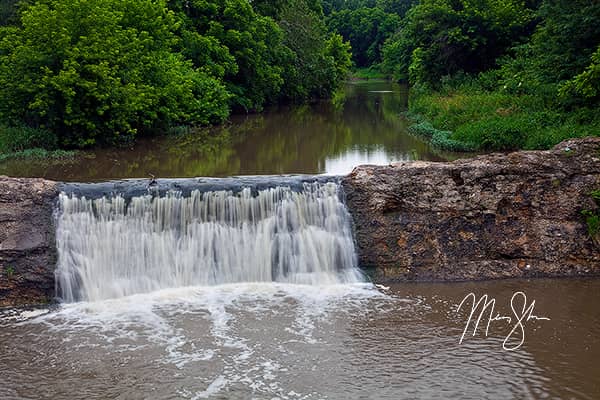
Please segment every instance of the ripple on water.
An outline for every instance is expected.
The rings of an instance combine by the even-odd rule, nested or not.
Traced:
[[[4,384],[0,390],[1,398],[74,398],[101,399],[121,396],[127,398],[252,398],[311,399],[331,398],[422,399],[449,398],[480,399],[597,398],[600,391],[594,377],[598,366],[590,359],[598,353],[595,338],[579,352],[571,346],[571,357],[547,351],[535,338],[547,331],[546,346],[552,346],[553,337],[566,338],[559,325],[545,325],[531,332],[531,339],[519,352],[502,351],[502,336],[470,337],[460,346],[458,340],[463,326],[455,317],[456,298],[464,296],[464,288],[402,286],[380,290],[369,284],[324,286],[320,287],[261,283],[177,289],[91,303],[78,303],[37,311],[16,312],[2,318],[0,333],[0,372]],[[589,288],[587,297],[594,298],[595,288]],[[555,314],[552,319],[560,320],[564,314]],[[578,318],[569,307],[573,320]]]

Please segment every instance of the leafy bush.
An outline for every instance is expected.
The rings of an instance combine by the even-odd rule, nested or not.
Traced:
[[[58,139],[56,135],[45,129],[26,127],[28,126],[8,126],[0,125],[0,153],[5,153],[9,152],[20,151],[31,148],[56,149],[58,146]]]
[[[586,218],[586,222],[588,230],[588,234],[592,240],[596,245],[600,245],[600,215],[598,209],[594,210],[589,210],[585,209],[580,212]],[[596,206],[600,206],[600,190],[597,189],[590,192],[590,195],[596,204]]]
[[[496,0],[475,2],[466,0],[422,0],[409,10],[399,31],[386,42],[383,49],[383,65],[387,72],[392,72],[397,79],[410,79],[411,84],[419,82],[437,86],[441,78],[446,75],[454,75],[459,72],[474,73],[487,70],[495,66],[497,58],[505,54],[528,33],[534,15],[532,10],[526,7],[524,2],[516,0]]]
[[[476,121],[464,124],[458,128],[453,136],[457,140],[477,144],[477,148],[483,150],[509,150],[518,149],[524,147],[528,133],[532,131],[535,127],[532,120],[521,114],[514,116],[505,116],[495,115]]]
[[[50,130],[57,133],[61,145],[81,147],[99,142],[112,143],[132,139],[139,130],[172,123],[208,123],[221,121],[228,116],[227,93],[219,81],[205,72],[196,69],[180,55],[171,51],[176,39],[173,33],[176,23],[173,13],[168,11],[165,0],[85,0],[50,0],[35,3],[23,11],[19,28],[8,27],[0,29],[0,95],[4,100],[0,106],[0,117],[7,121]]]
[[[327,22],[329,29],[342,35],[344,39],[349,41],[352,47],[352,58],[357,67],[365,68],[381,62],[381,48],[385,40],[393,34],[399,26],[401,20],[400,16],[394,13],[389,13],[378,7],[361,7],[354,9],[345,9],[340,11],[334,12],[328,17]]]
[[[444,137],[463,144],[464,149],[488,150],[547,149],[568,138],[600,135],[600,116],[595,108],[580,108],[568,112],[552,106],[552,101],[542,96],[512,94],[504,91],[487,91],[483,88],[484,84],[465,78],[455,83],[451,81],[443,82],[439,91],[433,91],[420,86],[411,92],[410,111],[411,116],[418,115],[420,124],[414,125],[411,130],[433,139],[433,130],[452,131],[451,135],[437,136],[438,140]],[[446,147],[461,147],[453,144]]]
[[[559,95],[562,101],[566,103],[576,101],[586,103],[597,103],[600,98],[600,45],[597,50],[591,57],[591,63],[585,70],[585,71],[577,75],[570,80],[562,84],[559,90]]]
[[[17,21],[3,16],[7,5],[14,12],[14,0],[3,3],[1,24],[12,23],[0,29],[0,123],[9,127],[0,132],[1,153],[35,147],[50,149],[57,147],[76,148],[102,143],[115,144],[131,142],[138,133],[164,132],[169,126],[214,124],[224,121],[232,108],[236,111],[259,111],[267,104],[283,100],[303,101],[310,98],[330,96],[346,75],[350,66],[350,49],[340,36],[327,33],[319,3],[309,0],[272,2],[237,0],[46,0],[20,2]],[[253,7],[270,14],[261,16]]]

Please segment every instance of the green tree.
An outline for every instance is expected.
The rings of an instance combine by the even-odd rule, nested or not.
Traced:
[[[334,59],[335,73],[334,82],[339,82],[347,78],[348,75],[352,66],[351,53],[351,46],[349,42],[344,42],[343,37],[338,34],[332,34],[326,44],[326,54]]]
[[[321,18],[323,15],[323,2],[320,0],[253,0],[252,5],[257,12],[262,15],[271,17],[276,20],[280,20],[285,10],[296,3],[301,3],[310,13],[314,13],[317,17]]]
[[[209,66],[212,73],[222,77],[226,82],[228,90],[232,93],[231,104],[234,110],[252,111],[261,110],[265,104],[273,102],[277,99],[283,81],[281,64],[286,55],[286,50],[283,45],[283,33],[273,19],[257,14],[247,0],[178,0],[170,2],[170,7],[177,12],[183,21],[181,35],[184,39],[184,52],[198,67]]]
[[[577,75],[584,73],[600,43],[600,2],[593,0],[544,0],[537,13],[540,23],[530,41],[521,46],[517,47],[515,57],[504,61],[502,68],[504,83],[508,89],[520,92],[538,93],[543,86],[546,92],[556,94],[557,85],[572,79]],[[567,85],[563,93],[563,99],[567,92],[576,94],[575,86]],[[583,75],[579,81],[582,82],[592,76],[588,73]],[[592,71],[594,63],[592,59]]]
[[[400,16],[400,17],[404,17],[408,11],[412,6],[418,2],[418,0],[377,0],[376,5],[381,8],[388,13],[393,13]]]
[[[531,30],[534,17],[533,11],[526,7],[524,2],[520,0],[424,0],[410,9],[400,31],[386,42],[383,52],[383,68],[399,79],[409,79],[409,70],[420,72],[415,76],[427,83],[435,85],[443,76],[455,74],[459,72],[474,73],[486,70],[496,65],[496,60],[524,38]]]
[[[328,33],[321,14],[312,8],[310,2],[300,1],[291,1],[282,8],[280,13],[278,23],[284,33],[284,44],[289,50],[288,57],[284,61],[284,82],[281,95],[281,99],[297,102],[312,98],[317,98],[330,96],[343,78],[339,73],[337,62],[345,63],[346,57],[339,57],[339,45],[336,51],[332,53],[331,34]]]
[[[337,12],[333,12],[328,19],[328,26],[330,30],[335,31],[342,35],[344,39],[349,41],[352,47],[353,56],[353,60],[358,67],[366,67],[381,62],[381,48],[385,40],[389,37],[397,30],[400,25],[401,19],[397,14],[389,13],[380,8],[360,8],[353,10],[347,9]]]
[[[16,18],[17,6],[17,0],[0,0],[0,26],[10,25],[14,23]]]
[[[559,94],[562,100],[570,101],[577,100],[584,103],[597,103],[600,99],[600,45],[591,58],[591,64],[581,73],[577,75],[570,80],[562,84],[559,90]]]
[[[113,142],[130,139],[139,131],[174,124],[186,123],[203,124],[221,121],[228,115],[227,99],[228,95],[223,85],[208,73],[194,67],[180,55],[171,51],[177,40],[173,33],[176,26],[176,19],[163,0],[50,0],[37,2],[22,12],[19,27],[8,27],[0,29],[0,95],[4,100],[0,106],[0,118],[10,123],[50,129],[57,134],[62,146],[85,146],[100,142]]]

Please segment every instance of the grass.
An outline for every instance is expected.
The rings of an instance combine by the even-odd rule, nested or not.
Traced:
[[[497,150],[536,149],[548,149],[568,138],[600,135],[600,118],[596,110],[583,108],[572,112],[564,111],[553,105],[553,101],[546,96],[518,95],[499,90],[492,91],[486,90],[473,83],[455,87],[447,86],[437,91],[416,88],[411,95],[409,117],[416,121],[416,125],[422,125],[426,120],[430,126],[413,128],[413,131],[443,131],[444,135],[428,133],[433,145],[445,150]]]
[[[436,129],[428,122],[424,121],[412,125],[408,128],[408,132],[414,135],[430,140],[433,147],[441,148],[445,150],[461,152],[473,150],[469,143],[457,141],[451,138],[453,132],[449,131]]]
[[[390,76],[382,72],[375,66],[363,68],[358,68],[354,70],[351,74],[351,80],[389,80]]]
[[[75,158],[78,153],[77,151],[67,150],[48,150],[40,148],[33,148],[24,150],[7,153],[0,153],[0,162],[9,160],[14,159],[24,159],[47,160],[69,160]]]
[[[588,233],[591,239],[597,244],[598,242],[598,238],[600,231],[600,216],[588,210],[585,210],[581,213],[586,217],[586,221],[588,229]]]
[[[5,269],[6,276],[9,281],[11,280],[14,275],[15,270],[13,266],[12,265],[8,265]]]
[[[34,128],[19,126],[12,126],[0,125],[0,162],[12,159],[35,159],[64,160],[74,158],[77,152],[58,149],[58,141],[55,134],[43,129]]]

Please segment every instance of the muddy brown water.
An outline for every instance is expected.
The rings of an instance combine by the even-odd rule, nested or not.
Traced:
[[[435,151],[426,142],[407,134],[407,120],[398,116],[407,106],[407,87],[384,82],[360,82],[346,85],[344,99],[336,104],[326,101],[304,106],[272,108],[258,115],[233,116],[227,125],[209,129],[201,129],[185,134],[140,139],[132,146],[116,149],[99,149],[88,151],[71,161],[11,160],[0,163],[0,175],[40,177],[62,181],[100,181],[112,179],[148,177],[150,173],[160,178],[207,177],[220,177],[238,175],[311,174],[347,174],[354,166],[362,164],[386,164],[390,162],[416,159],[440,161],[455,158],[461,155]]]
[[[494,282],[396,285],[387,290],[361,285],[315,287],[269,284],[244,284],[180,289],[95,303],[79,303],[35,311],[5,310],[0,325],[0,399],[164,399],[187,398],[248,399],[600,399],[600,280],[512,280]],[[535,315],[551,319],[524,322],[524,342],[518,350],[504,350],[503,342],[512,324],[494,320],[486,337],[482,326],[474,338],[469,332],[461,345],[459,341],[469,313],[457,312],[458,305],[469,292],[496,298],[498,312],[511,316],[509,304],[514,292],[524,291],[530,304],[535,299]]]

